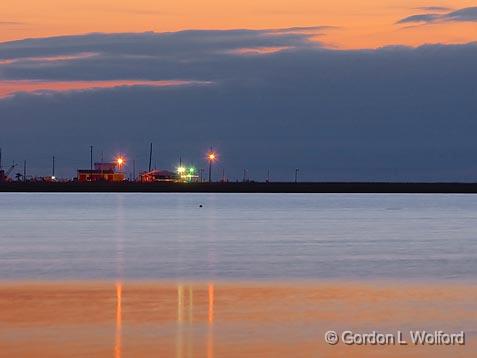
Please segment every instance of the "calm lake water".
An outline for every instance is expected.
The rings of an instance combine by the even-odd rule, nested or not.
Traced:
[[[469,195],[253,194],[16,194],[0,194],[0,276],[1,280],[126,279],[258,280],[388,279],[419,280],[473,280],[477,275],[477,196]]]

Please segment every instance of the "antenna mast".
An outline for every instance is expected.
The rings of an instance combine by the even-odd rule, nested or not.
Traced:
[[[152,160],[153,144],[151,141],[150,146],[149,161],[148,171],[151,172]]]

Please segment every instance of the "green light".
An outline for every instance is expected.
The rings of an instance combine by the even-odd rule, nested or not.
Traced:
[[[189,172],[192,173],[196,172],[195,171],[195,168],[191,167],[190,169],[189,167]]]

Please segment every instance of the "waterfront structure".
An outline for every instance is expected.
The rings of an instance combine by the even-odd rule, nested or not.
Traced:
[[[195,168],[193,167],[187,168],[182,166],[182,165],[177,168],[177,173],[181,182],[188,183],[195,182],[199,182],[199,177]]]
[[[147,183],[158,182],[178,182],[181,180],[181,176],[177,173],[166,170],[156,169],[150,171],[141,173],[140,176],[140,181],[143,182]]]
[[[77,172],[77,180],[80,182],[91,182],[98,181],[117,182],[121,182],[125,180],[125,173],[121,172],[118,168],[123,164],[122,160],[121,163],[115,162],[98,163],[94,163],[94,169],[79,169]]]

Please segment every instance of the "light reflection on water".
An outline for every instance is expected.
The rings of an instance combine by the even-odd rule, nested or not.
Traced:
[[[184,325],[192,326],[194,323],[194,302],[193,298],[194,288],[191,286],[187,287],[182,284],[177,284],[177,318],[176,347],[176,358],[191,357],[200,353],[193,350],[193,340],[191,336],[191,332],[186,333],[184,330]],[[122,316],[123,282],[116,282],[116,308],[115,331],[114,358],[122,358],[122,325],[123,327]],[[214,284],[210,282],[207,286],[207,296],[208,300],[207,305],[207,328],[206,349],[207,351],[206,358],[214,358],[213,326],[214,320]]]
[[[342,282],[332,282],[309,284],[273,283],[162,283],[117,282],[113,283],[22,283],[0,284],[0,329],[2,333],[2,357],[37,357],[39,352],[48,357],[59,357],[71,352],[80,357],[178,357],[310,357],[319,352],[324,357],[444,357],[455,356],[473,358],[477,346],[475,326],[477,307],[477,286],[468,284],[406,284]],[[329,346],[323,342],[324,332],[331,329],[340,331],[350,329],[357,332],[369,332],[373,330],[391,333],[397,330],[421,329],[466,332],[466,345],[457,347],[395,347]]]
[[[30,195],[1,195],[0,218],[0,278],[7,281],[40,279],[44,283],[0,283],[0,330],[2,334],[2,356],[36,357],[40,350],[44,356],[59,357],[73,351],[78,356],[123,357],[310,357],[319,352],[325,357],[361,356],[374,357],[438,357],[457,356],[473,358],[476,350],[477,294],[477,241],[474,236],[477,216],[477,196],[411,195],[274,195],[158,194]],[[343,329],[395,331],[409,329],[467,331],[469,340],[465,347],[435,349],[431,347],[419,347],[412,350],[331,347],[323,343],[323,333],[329,329]],[[179,283],[155,281],[161,278]],[[63,281],[84,279],[88,282]],[[99,283],[98,279],[116,283]]]
[[[122,283],[117,281],[116,286],[116,322],[115,337],[115,341],[114,354],[115,358],[121,358],[122,340]]]

